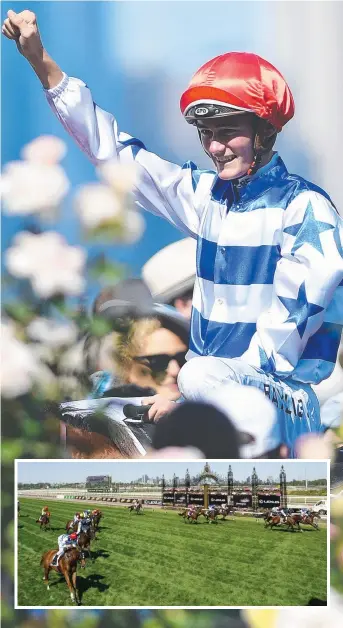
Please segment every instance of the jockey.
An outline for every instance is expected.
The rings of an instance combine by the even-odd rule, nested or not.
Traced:
[[[91,520],[90,517],[86,516],[82,516],[84,517],[80,517],[78,524],[77,531],[77,535],[78,535],[82,532],[88,532],[89,529],[91,524]],[[82,514],[85,515],[85,513]]]
[[[275,516],[279,514],[279,507],[277,506],[275,506],[271,509],[271,513]]]
[[[41,511],[41,514],[39,518],[39,521],[41,521],[43,516],[50,516],[49,510],[48,506],[44,506]]]
[[[54,557],[51,563],[51,566],[57,566],[59,560],[64,554],[65,550],[69,549],[73,547],[77,547],[77,533],[73,533],[69,535],[67,534],[63,534],[58,537],[58,553]]]
[[[287,508],[280,508],[280,514],[284,519],[285,521],[289,515],[289,509]]]
[[[183,399],[216,404],[229,414],[238,430],[251,405],[245,386],[258,388],[274,405],[268,404],[271,425],[261,444],[243,446],[245,457],[256,457],[277,449],[284,442],[295,456],[295,441],[303,432],[322,432],[318,400],[311,386],[329,377],[334,368],[342,327],[338,304],[338,291],[343,278],[342,220],[327,193],[311,182],[289,172],[279,154],[273,149],[277,136],[294,115],[294,103],[291,91],[281,73],[266,60],[253,53],[227,52],[208,61],[194,75],[181,98],[180,107],[185,120],[196,128],[203,149],[213,162],[211,170],[201,170],[190,161],[181,168],[148,151],[140,140],[118,130],[114,116],[94,104],[91,92],[82,80],[66,76],[47,55],[46,71],[38,70],[38,76],[51,77],[51,63],[54,67],[53,78],[45,79],[45,93],[51,109],[93,164],[100,167],[109,159],[137,166],[140,179],[133,192],[136,205],[162,217],[197,241],[197,273],[194,292],[188,360],[179,373],[178,384]],[[148,416],[159,418],[176,406],[172,401],[161,407],[161,399],[154,397]],[[233,391],[241,394],[245,409],[234,416],[228,406]],[[39,54],[32,54],[31,64],[34,68],[42,46],[38,33],[35,44]],[[17,17],[16,28],[26,27],[23,19]],[[326,346],[321,339],[330,338]]]
[[[73,519],[73,523],[79,522],[81,518],[81,514],[78,512],[76,513],[75,514]]]

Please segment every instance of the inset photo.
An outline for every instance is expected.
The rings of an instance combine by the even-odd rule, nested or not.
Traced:
[[[16,608],[81,606],[86,607],[172,607],[193,608],[265,606],[305,606],[311,603],[327,604],[329,547],[327,521],[329,517],[328,465],[326,461],[205,460],[179,461],[136,461],[16,460]]]

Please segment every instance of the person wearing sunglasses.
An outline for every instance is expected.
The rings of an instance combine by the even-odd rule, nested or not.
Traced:
[[[126,343],[120,342],[117,348],[117,357],[121,363],[124,377],[126,372],[126,381],[141,387],[149,387],[155,390],[157,394],[173,402],[181,396],[177,384],[177,379],[180,371],[185,362],[187,347],[183,339],[174,332],[163,326],[158,319],[143,319],[133,322]]]

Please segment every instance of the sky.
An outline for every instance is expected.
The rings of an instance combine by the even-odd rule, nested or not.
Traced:
[[[171,479],[174,473],[179,477],[184,477],[187,467],[191,476],[199,474],[204,468],[205,461],[192,461],[188,462],[180,461],[170,462],[142,461],[68,461],[64,460],[58,461],[18,461],[17,483],[35,483],[44,482],[51,483],[84,482],[87,476],[94,475],[110,475],[113,482],[129,482],[146,475],[150,477],[160,477],[164,474],[166,479]],[[226,476],[230,463],[232,467],[234,480],[244,480],[251,475],[254,465],[260,479],[264,480],[269,476],[278,477],[281,469],[280,461],[240,461],[234,460],[221,462],[215,461],[209,463],[212,470],[217,474]],[[327,477],[327,467],[326,462],[282,461],[288,481],[294,480],[311,480]]]

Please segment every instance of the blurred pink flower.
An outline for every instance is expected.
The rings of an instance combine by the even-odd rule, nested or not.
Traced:
[[[49,211],[56,210],[68,192],[70,185],[65,173],[63,169],[58,165],[51,165],[21,161],[13,161],[5,165],[1,179],[1,189],[4,211],[9,214],[49,213]]]
[[[330,526],[330,539],[332,540],[336,540],[339,536],[340,532],[339,527],[331,523]]]
[[[42,298],[48,298],[58,293],[69,295],[78,295],[85,289],[85,280],[81,273],[84,269],[86,258],[86,252],[80,247],[69,246],[61,235],[55,232],[46,232],[38,235],[27,232],[21,232],[15,236],[12,247],[5,252],[5,264],[11,274],[19,278],[30,278],[34,291]]]
[[[56,164],[63,159],[66,154],[67,150],[65,142],[55,136],[43,135],[38,137],[23,147],[21,154],[21,158],[32,163],[50,165]]]

